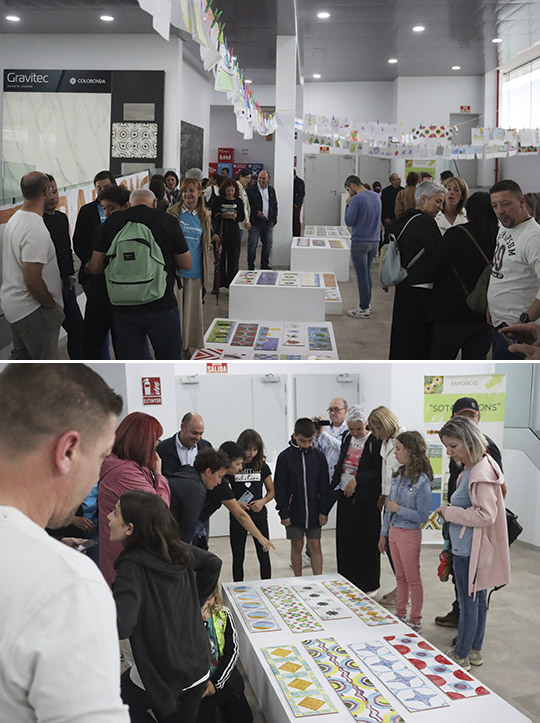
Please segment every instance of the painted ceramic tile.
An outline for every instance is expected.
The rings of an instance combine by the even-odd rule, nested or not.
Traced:
[[[254,348],[257,350],[272,351],[276,351],[279,344],[281,333],[281,329],[277,327],[273,328],[265,326],[261,326],[258,335]]]
[[[347,581],[335,580],[322,583],[368,626],[375,626],[379,625],[392,624],[398,622],[395,618],[363,592]]]
[[[318,273],[310,272],[303,272],[301,278],[301,287],[320,287],[320,276]]]
[[[269,609],[251,585],[238,584],[228,590],[233,597],[248,628],[252,632],[263,632],[276,631],[281,629],[280,625],[275,621]]]
[[[321,670],[354,719],[360,723],[406,723],[401,715],[393,709],[391,704],[375,686],[370,679],[360,668],[357,662],[332,638],[306,640],[302,642]]]
[[[329,244],[330,248],[337,249],[341,249],[346,248],[343,243],[340,239],[329,239]]]
[[[262,653],[270,666],[283,693],[295,717],[300,717],[325,714],[338,712],[334,705],[311,670],[308,663],[303,659],[295,646],[285,646],[280,646],[261,648]]]
[[[313,225],[306,225],[304,229],[304,233],[308,236],[315,235],[317,232],[317,227]]]
[[[328,620],[346,618],[352,618],[351,612],[339,604],[333,595],[332,595],[318,584],[314,583],[300,585],[292,585],[291,587],[308,606],[323,620]]]
[[[324,351],[332,350],[332,343],[329,330],[327,327],[308,327],[308,332],[309,350]]]
[[[325,301],[341,301],[341,299],[338,288],[336,287],[326,287],[325,290]]]
[[[258,328],[258,323],[239,323],[237,327],[231,342],[231,346],[252,347],[255,341]]]
[[[300,280],[299,274],[296,272],[287,271],[289,272],[282,272],[280,276],[279,282],[278,286],[289,286],[298,287]]]
[[[223,347],[219,348],[215,348],[199,349],[192,355],[192,360],[198,360],[217,359],[221,358],[223,353],[224,349]]]
[[[325,287],[329,288],[330,287],[336,287],[337,289],[337,282],[335,274],[331,273],[324,273],[323,275],[323,279]]]
[[[490,694],[488,690],[459,666],[420,637],[414,633],[402,636],[385,636],[385,640],[400,653],[444,693],[453,700]]]
[[[312,242],[312,246],[316,248],[325,248],[327,245],[325,239],[313,239]]]
[[[366,643],[349,644],[349,647],[371,671],[396,697],[411,712],[448,706],[450,704],[437,691],[430,687],[420,675],[405,664],[402,658],[383,641],[376,640]]]
[[[253,355],[254,360],[255,359],[264,360],[275,360],[279,359],[279,355],[277,354],[257,354],[257,353]]]
[[[157,158],[158,123],[128,122],[130,123],[112,123],[111,154],[113,158]]]
[[[259,277],[257,281],[257,285],[261,285],[274,286],[277,284],[278,276],[278,272],[270,271],[260,271]]]
[[[350,236],[350,232],[348,228],[344,226],[339,226],[341,227],[337,227],[338,235],[341,237],[349,238]]]
[[[214,321],[214,323],[206,339],[206,343],[219,343],[223,344],[228,343],[236,323],[237,322],[220,319]]]
[[[335,236],[337,233],[337,228],[334,226],[326,226],[325,229],[325,236]]]
[[[303,633],[311,631],[318,631],[323,630],[323,626],[318,622],[314,616],[298,599],[288,587],[280,585],[273,585],[260,588],[265,594],[274,606],[283,620],[293,633]]]
[[[316,229],[316,234],[320,236],[325,236],[326,234],[326,227],[324,226],[317,226]]]
[[[258,271],[239,271],[234,280],[234,284],[252,285],[256,284],[259,273]]]
[[[310,245],[310,239],[308,238],[299,238],[297,242],[297,246],[300,247],[309,247]]]
[[[282,341],[282,346],[301,347],[305,347],[306,343],[305,326],[298,323],[290,322],[292,323],[285,323],[283,328]]]

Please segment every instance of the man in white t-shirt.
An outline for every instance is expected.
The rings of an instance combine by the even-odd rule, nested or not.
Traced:
[[[44,527],[60,528],[70,519],[97,480],[103,460],[111,451],[117,419],[123,400],[93,371],[82,364],[10,364],[0,374],[0,581],[0,720],[12,722],[61,721],[65,723],[129,723],[129,714],[120,697],[120,661],[115,604],[111,593],[96,565],[84,555],[49,536]]]
[[[9,220],[4,231],[3,248],[3,277],[0,292],[0,300],[3,312],[11,328],[13,344],[10,359],[57,359],[59,330],[64,319],[62,295],[62,284],[54,245],[43,220],[44,205],[51,195],[51,184],[47,175],[34,170],[21,178],[21,189],[24,201],[21,207]]]
[[[331,482],[335,466],[338,460],[341,448],[342,436],[343,432],[348,429],[346,419],[348,408],[347,402],[342,398],[335,398],[330,401],[327,411],[331,425],[320,426],[316,424],[316,435],[314,439],[313,445],[325,455],[328,464],[330,481]],[[321,417],[313,419],[321,419]]]
[[[518,184],[511,180],[502,180],[490,188],[492,207],[501,225],[498,235],[488,292],[489,314],[493,328],[492,333],[493,346],[492,359],[517,359],[508,350],[505,337],[498,333],[501,328],[517,322],[528,323],[536,321],[540,316],[540,226],[528,213],[522,191]]]

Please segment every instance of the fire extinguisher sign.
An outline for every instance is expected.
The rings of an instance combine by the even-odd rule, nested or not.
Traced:
[[[142,380],[142,385],[143,405],[162,404],[161,382],[159,377],[144,377]]]

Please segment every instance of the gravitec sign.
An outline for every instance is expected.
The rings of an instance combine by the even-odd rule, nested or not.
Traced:
[[[80,93],[111,93],[111,71],[65,70],[9,69],[4,71],[4,83],[3,88],[4,92]]]

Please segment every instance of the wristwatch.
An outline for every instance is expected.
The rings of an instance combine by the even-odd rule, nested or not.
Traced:
[[[519,319],[520,323],[529,323],[532,321],[531,320],[527,312],[523,312],[520,316]]]

